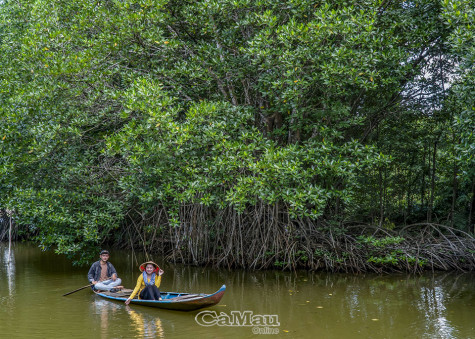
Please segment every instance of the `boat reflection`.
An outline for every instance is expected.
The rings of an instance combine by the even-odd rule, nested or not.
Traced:
[[[101,334],[101,338],[105,339],[110,338],[110,332],[116,321],[117,316],[120,312],[122,307],[114,303],[111,303],[104,300],[97,300],[91,304],[92,309],[92,313],[96,315],[100,321]]]
[[[134,310],[130,307],[126,305],[126,309],[134,325],[137,332],[137,338],[164,338],[164,333],[161,321],[158,317],[140,313]]]
[[[100,338],[107,339],[115,336],[115,328],[118,322],[122,323],[122,326],[128,322],[130,327],[131,333],[135,333],[134,338],[164,338],[164,333],[161,320],[157,316],[137,311],[128,306],[106,300],[96,299],[91,305],[91,312],[96,319],[96,323],[100,323]],[[126,312],[125,316],[124,308]]]

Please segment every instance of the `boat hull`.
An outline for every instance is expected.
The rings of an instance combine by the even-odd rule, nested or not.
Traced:
[[[162,300],[159,301],[155,300],[149,300],[131,299],[130,304],[159,308],[163,309],[185,311],[191,311],[215,305],[219,303],[225,292],[227,286],[223,285],[219,290],[212,294],[193,294],[187,293],[167,292],[161,293]],[[96,292],[96,294],[106,299],[124,302],[128,297],[127,293],[121,292],[114,293],[110,292]]]

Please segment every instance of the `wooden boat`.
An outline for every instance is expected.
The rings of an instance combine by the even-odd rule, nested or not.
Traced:
[[[155,300],[142,300],[135,298],[130,301],[130,304],[134,304],[171,310],[190,311],[212,306],[218,304],[225,293],[226,287],[224,284],[219,290],[212,294],[196,294],[172,292],[161,292],[161,297],[163,299],[159,301]],[[129,289],[123,289],[117,292],[94,292],[98,295],[107,299],[124,302],[133,291]]]

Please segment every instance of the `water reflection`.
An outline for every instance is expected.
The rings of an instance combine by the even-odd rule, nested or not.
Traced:
[[[129,316],[135,327],[137,332],[137,338],[164,338],[164,332],[162,326],[161,320],[156,316],[151,316],[150,314],[146,314],[140,313],[134,310],[130,307],[126,305],[126,311],[128,312]]]
[[[454,328],[447,319],[447,309],[445,305],[449,302],[448,297],[444,290],[439,286],[433,286],[432,288],[428,287],[420,287],[420,298],[417,303],[419,310],[424,313],[426,321],[425,322],[426,333],[437,333],[437,337],[446,338],[455,338]]]
[[[469,319],[475,310],[475,273],[462,274],[451,272],[426,272],[421,275],[396,274],[392,275],[360,274],[361,275],[315,273],[299,271],[293,273],[276,271],[252,272],[242,270],[222,271],[176,265],[168,268],[168,278],[173,286],[182,286],[178,290],[188,291],[211,292],[214,286],[225,283],[228,287],[225,297],[219,306],[229,305],[222,310],[252,310],[256,313],[265,314],[278,314],[284,329],[298,327],[302,337],[311,337],[305,329],[312,328],[323,338],[350,338],[349,331],[355,331],[354,338],[377,337],[406,337],[437,338],[449,338],[472,337],[475,331],[473,319]]]
[[[95,298],[95,301],[91,303],[91,312],[99,323],[101,338],[105,339],[113,337],[117,330],[117,323],[120,322],[122,327],[132,327],[136,338],[164,338],[164,333],[162,323],[159,317],[155,315],[157,313],[153,312],[143,313],[122,304],[103,299]],[[123,316],[125,311],[129,318]]]
[[[14,252],[12,252],[9,246],[8,248],[4,248],[3,260],[5,268],[5,276],[6,274],[8,288],[9,296],[12,297],[14,293],[15,285],[15,261]]]
[[[92,312],[100,322],[100,328],[101,338],[106,339],[111,337],[110,333],[114,328],[116,322],[115,318],[118,313],[122,312],[122,307],[112,302],[105,300],[101,300],[99,299],[92,303],[91,304]]]
[[[292,338],[353,338],[474,338],[475,326],[473,319],[475,312],[475,274],[428,272],[421,275],[332,274],[301,271],[293,272],[270,271],[256,272],[241,270],[218,270],[210,268],[174,265],[161,261],[165,273],[162,282],[163,291],[198,292],[210,293],[216,291],[222,284],[226,284],[227,290],[220,304],[210,309],[218,312],[251,311],[255,314],[278,315],[280,335]],[[257,338],[249,328],[216,326],[200,327],[195,320],[196,312],[176,312],[138,306],[126,308],[124,304],[103,299],[86,290],[62,298],[63,293],[83,285],[88,268],[73,267],[66,259],[51,252],[42,252],[35,246],[17,243],[12,248],[13,256],[8,257],[8,243],[0,243],[0,338],[38,338],[89,337],[92,332],[96,338],[208,338]],[[114,263],[126,287],[135,286],[137,266],[132,264],[128,252],[114,251]]]

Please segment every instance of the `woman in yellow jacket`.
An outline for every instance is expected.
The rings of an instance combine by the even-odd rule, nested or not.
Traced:
[[[161,276],[164,272],[155,262],[150,261],[142,264],[138,267],[143,273],[138,277],[136,286],[132,293],[129,297],[125,302],[127,306],[139,291],[139,299],[148,300],[161,300],[160,295],[159,287],[161,282]]]

